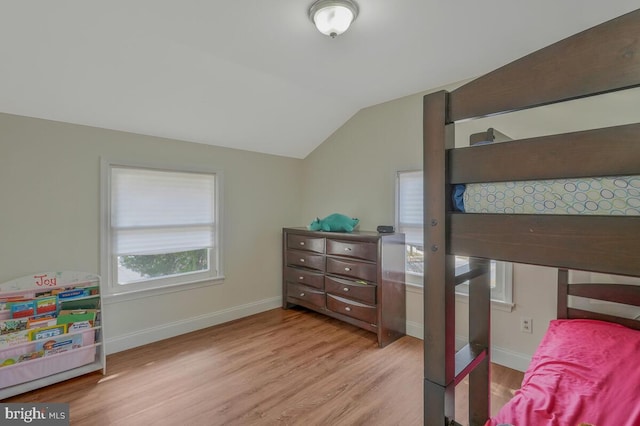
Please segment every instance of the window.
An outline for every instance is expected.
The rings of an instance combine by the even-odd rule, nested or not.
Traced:
[[[219,263],[219,176],[215,173],[171,170],[103,162],[103,213],[102,228],[103,270],[110,294],[120,294],[186,284],[221,278]]]
[[[407,282],[416,285],[422,285],[424,272],[423,210],[423,171],[405,171],[397,173],[396,202],[396,229],[405,234],[406,244],[406,266]],[[500,262],[492,261],[491,268],[491,282],[492,300],[508,304],[512,304],[512,264],[507,262]],[[456,268],[464,268],[468,263],[468,258],[456,256]],[[456,286],[456,293],[468,296],[468,283]]]

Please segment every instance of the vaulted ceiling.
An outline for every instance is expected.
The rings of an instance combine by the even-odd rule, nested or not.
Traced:
[[[361,13],[348,32],[334,39],[319,34],[307,16],[312,0],[173,0],[100,1],[38,0],[32,1],[3,1],[0,14],[0,112],[29,116],[299,158],[304,158],[360,109],[417,92],[474,77],[577,32],[638,8],[638,0],[530,0],[357,0]]]

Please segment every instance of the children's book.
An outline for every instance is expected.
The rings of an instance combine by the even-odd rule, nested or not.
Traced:
[[[44,355],[44,351],[34,351],[34,352],[23,354],[19,356],[5,359],[0,359],[0,367],[4,367],[12,365],[18,363],[39,358]]]
[[[30,301],[12,302],[10,306],[11,316],[13,318],[20,318],[33,316],[35,313],[35,304],[33,300],[28,300]]]
[[[91,287],[84,287],[69,289],[56,293],[59,301],[79,298],[93,296],[99,294],[99,287],[95,286]]]
[[[52,326],[30,330],[29,334],[30,340],[39,340],[46,339],[61,335],[66,333],[66,325],[55,325]]]
[[[83,297],[85,297],[85,294],[84,289],[79,288],[81,289],[73,289],[65,290],[56,294],[59,300],[67,299],[73,299]]]
[[[40,315],[48,313],[52,313],[57,311],[57,300],[56,296],[48,296],[46,297],[38,298],[34,300],[35,306],[35,314]]]
[[[17,318],[15,319],[10,319],[0,320],[0,335],[11,334],[19,331],[26,330],[28,325],[28,318]]]
[[[22,330],[6,334],[0,334],[0,348],[15,346],[19,345],[23,343],[29,342],[29,330]]]
[[[74,310],[61,310],[58,315],[57,320],[57,324],[63,324],[67,325],[67,332],[71,332],[93,327],[95,322],[96,316],[98,311],[95,309],[78,309]]]
[[[37,351],[44,350],[44,356],[52,355],[65,352],[74,349],[82,347],[82,334],[76,334],[74,335],[62,335],[54,337],[50,339],[45,339],[37,341],[35,345],[35,350]]]
[[[97,309],[99,308],[100,303],[100,299],[98,295],[82,299],[59,300],[59,305],[60,310]]]
[[[37,317],[32,317],[28,319],[27,326],[28,329],[40,328],[52,326],[57,325],[57,321],[55,317],[50,315],[43,316]]]

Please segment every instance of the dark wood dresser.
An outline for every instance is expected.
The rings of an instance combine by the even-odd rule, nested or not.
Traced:
[[[366,231],[347,233],[309,231],[304,228],[283,228],[283,309],[299,305],[376,333],[379,346],[383,347],[404,335],[406,331],[405,253],[404,233],[383,234]]]

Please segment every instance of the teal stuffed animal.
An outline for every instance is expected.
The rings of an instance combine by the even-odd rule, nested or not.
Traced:
[[[314,231],[341,232],[352,232],[359,222],[359,219],[355,218],[351,218],[345,215],[334,213],[322,219],[316,218],[308,227],[309,230]]]

